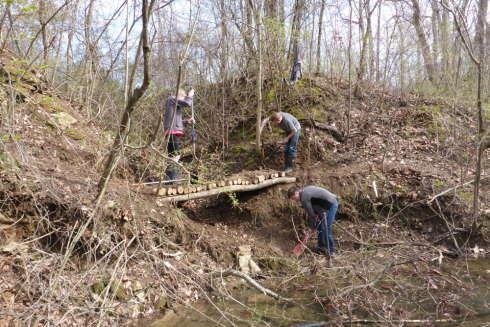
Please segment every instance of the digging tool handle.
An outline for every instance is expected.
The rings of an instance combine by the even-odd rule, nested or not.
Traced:
[[[139,183],[132,184],[133,187],[145,186],[159,184],[159,183],[163,184],[177,182],[187,181],[187,179],[179,179],[175,180],[171,180],[159,182],[155,182]]]
[[[194,123],[192,123],[192,143],[195,144],[195,134]],[[194,114],[193,101],[191,105],[191,109],[192,117],[190,118],[194,119]],[[191,85],[190,90],[193,90],[193,88]]]
[[[280,147],[281,149],[281,145],[280,145],[266,158],[262,160],[264,161],[272,157],[279,149]]]
[[[263,136],[261,135],[262,150],[262,156],[264,159],[265,155],[264,146]]]

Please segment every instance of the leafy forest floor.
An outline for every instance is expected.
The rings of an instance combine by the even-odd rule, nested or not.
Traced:
[[[279,84],[269,89],[264,112],[285,111],[296,116],[303,125],[293,174],[300,188],[314,184],[339,195],[339,207],[333,232],[340,253],[330,269],[325,258],[307,251],[297,258],[291,251],[307,231],[305,211],[286,198],[286,191],[291,185],[279,185],[252,192],[227,194],[171,205],[159,201],[151,187],[132,187],[131,183],[158,180],[159,160],[150,150],[140,151],[126,150],[93,221],[77,243],[76,250],[62,270],[63,254],[82,224],[95,209],[97,186],[114,132],[101,129],[84,105],[73,101],[47,83],[41,71],[31,70],[24,72],[14,53],[5,50],[1,58],[2,144],[0,151],[0,326],[21,326],[37,322],[43,325],[126,325],[132,319],[151,316],[158,311],[170,312],[199,301],[210,301],[224,289],[237,287],[241,279],[231,276],[220,284],[211,283],[209,273],[237,269],[237,246],[250,246],[252,258],[262,269],[255,279],[278,293],[289,281],[276,285],[276,277],[292,279],[306,275],[323,284],[325,276],[346,275],[353,285],[366,284],[396,258],[405,259],[389,272],[394,279],[397,270],[428,276],[438,261],[459,258],[486,257],[490,250],[488,245],[490,204],[485,157],[480,198],[482,214],[473,219],[473,185],[475,161],[474,139],[476,124],[474,106],[448,98],[414,94],[400,95],[366,86],[363,97],[352,101],[349,137],[346,141],[349,90],[347,82],[322,75],[307,76],[292,89]],[[233,95],[226,99],[224,115],[202,111],[199,118],[213,129],[227,130],[224,140],[200,137],[199,128],[195,160],[188,130],[182,141],[188,151],[182,160],[202,180],[215,180],[229,174],[262,169],[283,170],[282,149],[264,163],[254,150],[256,111],[251,78],[235,80]],[[274,142],[283,138],[278,129],[266,127],[264,141],[273,143],[264,149],[267,156],[274,148]],[[205,104],[204,92],[212,92],[215,85],[196,86],[196,111]],[[422,278],[419,285],[437,283],[438,274],[431,273],[431,278]],[[379,298],[370,305],[381,310],[383,299]],[[389,317],[401,317],[408,314],[401,309]],[[160,134],[154,146],[162,149]],[[349,296],[338,290],[331,295]],[[368,305],[362,301],[358,299],[357,305]],[[59,286],[51,287],[56,279]]]

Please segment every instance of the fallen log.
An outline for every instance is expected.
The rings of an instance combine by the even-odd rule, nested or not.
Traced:
[[[338,130],[335,126],[331,126],[314,120],[306,119],[302,119],[301,121],[302,125],[307,125],[312,126],[319,129],[324,130],[330,133],[337,141],[341,143],[344,142],[344,136],[342,132]]]
[[[246,192],[264,188],[277,184],[288,183],[292,183],[296,182],[296,178],[292,177],[281,177],[267,180],[262,183],[258,184],[250,185],[237,185],[227,186],[197,193],[175,196],[171,197],[161,198],[160,201],[181,202],[216,195],[220,193],[227,192]]]

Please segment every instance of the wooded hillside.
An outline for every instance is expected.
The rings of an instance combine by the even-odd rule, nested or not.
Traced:
[[[0,326],[114,326],[147,324],[134,319],[154,317],[156,312],[185,317],[184,308],[210,304],[218,318],[202,311],[202,317],[223,326],[248,325],[293,325],[315,321],[335,324],[372,323],[383,325],[444,322],[441,318],[461,322],[487,310],[459,302],[478,298],[487,277],[477,276],[458,260],[490,255],[490,216],[488,172],[489,92],[489,45],[488,1],[406,1],[246,0],[94,1],[2,0],[0,10]],[[304,209],[286,197],[290,186],[306,187],[312,185],[325,188],[338,196],[339,209],[332,229],[340,255],[332,261],[308,248],[300,256],[291,252],[309,230]],[[196,119],[182,128],[180,161],[176,165],[167,150],[172,134],[164,132],[166,101],[181,90],[194,92],[192,106],[181,107],[183,120]],[[290,113],[302,124],[293,173],[284,173],[284,134],[275,124],[267,124],[260,139],[260,123],[274,112]],[[290,87],[292,69],[299,66],[294,53],[299,55],[303,77]],[[182,175],[174,183],[168,181],[167,171],[178,166]],[[317,293],[303,297],[317,308],[315,312],[296,294],[312,289]],[[271,313],[258,304],[271,302],[280,312]],[[241,316],[226,307],[239,304]],[[240,300],[241,291],[257,293]],[[418,305],[431,298],[430,307]],[[315,234],[308,241],[310,246],[317,241]]]

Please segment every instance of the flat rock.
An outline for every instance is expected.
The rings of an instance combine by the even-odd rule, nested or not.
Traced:
[[[91,286],[91,287],[94,293],[100,296],[102,293],[105,287],[103,283],[96,283]]]
[[[243,255],[238,257],[238,267],[242,272],[247,273],[250,271],[249,263],[251,258],[251,255]]]
[[[157,310],[161,310],[165,308],[165,307],[169,307],[169,302],[168,304],[167,296],[165,292],[162,292],[161,296],[158,299],[155,303],[154,308]]]
[[[132,289],[133,293],[135,293],[143,289],[143,288],[142,284],[138,281],[134,281],[132,285]]]
[[[78,123],[76,119],[70,115],[64,112],[59,112],[56,114],[52,114],[55,116],[51,119],[53,120],[48,120],[46,124],[51,127],[56,128],[55,124],[54,123],[63,131],[69,128],[76,123]]]
[[[241,245],[243,246],[239,246],[237,247],[238,253],[239,253],[243,255],[251,255],[251,246],[247,245]]]
[[[261,270],[259,266],[258,266],[251,258],[249,262],[250,268],[252,272],[257,274],[261,272]]]

